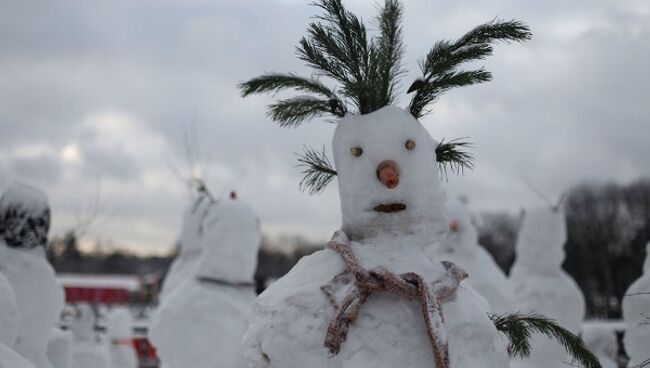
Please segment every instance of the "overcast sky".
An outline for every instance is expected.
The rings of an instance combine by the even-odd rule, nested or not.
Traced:
[[[104,208],[87,238],[143,251],[166,251],[176,242],[182,211],[187,201],[187,190],[173,171],[189,169],[183,162],[184,132],[195,130],[211,190],[220,195],[233,188],[259,212],[265,232],[273,236],[284,233],[301,234],[315,240],[326,240],[340,223],[337,187],[333,184],[322,195],[311,197],[298,191],[299,174],[294,155],[305,144],[329,147],[334,126],[316,120],[294,130],[277,128],[264,114],[270,97],[240,98],[235,84],[266,71],[289,71],[309,73],[294,56],[294,49],[315,9],[302,0],[129,1],[31,1],[0,0],[0,166],[4,177],[20,178],[38,185],[49,193],[54,215],[53,235],[60,234],[86,217],[99,193]],[[554,198],[571,186],[584,181],[627,183],[650,173],[650,70],[650,2],[646,0],[447,1],[405,0],[404,33],[406,47],[404,88],[417,77],[417,62],[439,38],[457,38],[473,26],[496,17],[521,19],[531,27],[535,37],[528,44],[497,45],[494,56],[482,63],[495,75],[492,82],[447,93],[423,122],[434,138],[469,137],[475,144],[476,169],[443,184],[450,196],[467,195],[474,210],[510,210],[543,203],[521,182],[526,178]],[[346,5],[369,22],[375,15],[375,1],[349,0]]]

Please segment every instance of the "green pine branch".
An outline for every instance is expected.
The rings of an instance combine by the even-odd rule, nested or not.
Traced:
[[[455,71],[462,63],[484,59],[492,54],[493,50],[492,44],[496,42],[522,42],[531,38],[532,34],[526,25],[515,20],[501,21],[496,19],[476,27],[454,42],[446,40],[437,42],[424,59],[420,61],[422,76],[413,83],[407,93],[416,92],[412,99],[409,107],[412,115],[419,118],[429,112],[425,110],[427,105],[435,101],[442,93],[451,88],[482,83],[491,80],[491,74],[482,68],[476,70],[459,72]],[[456,74],[465,74],[464,82],[449,84],[447,88],[440,88],[440,79],[447,79]]]
[[[504,334],[510,341],[510,350],[512,355],[521,358],[526,358],[530,356],[532,349],[530,342],[533,333],[541,333],[549,338],[558,341],[573,358],[576,362],[585,368],[602,368],[597,358],[586,347],[580,338],[560,326],[553,320],[545,317],[539,314],[530,314],[526,315],[518,313],[498,315],[490,315],[490,318],[496,326],[497,330]]]
[[[302,191],[306,190],[311,194],[317,194],[323,191],[327,186],[337,175],[337,173],[325,153],[325,147],[319,152],[305,145],[303,154],[298,154],[298,167],[302,168],[303,179],[301,181],[299,185]]]
[[[307,96],[302,96],[278,101],[279,102],[269,105],[267,114],[282,127],[297,127],[303,122],[312,118],[330,114],[340,117],[345,115],[337,100],[330,100],[315,98]]]
[[[443,138],[436,146],[436,159],[438,163],[438,169],[446,178],[449,171],[456,174],[461,173],[466,169],[474,169],[473,156],[462,149],[467,148],[472,148],[472,143],[465,141],[461,141],[461,138],[445,142]]]

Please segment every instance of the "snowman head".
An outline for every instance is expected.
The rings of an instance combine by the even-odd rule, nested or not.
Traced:
[[[209,212],[216,204],[206,192],[199,192],[197,196],[192,201],[184,213],[180,238],[181,250],[181,254],[188,255],[197,254],[201,252],[201,237],[204,230],[203,224]]]
[[[446,204],[446,212],[448,220],[448,228],[449,230],[445,238],[440,244],[443,249],[449,251],[455,251],[470,250],[470,248],[476,245],[478,236],[476,229],[472,221],[472,216],[466,205],[458,201],[451,201]]]
[[[540,207],[526,210],[518,236],[516,245],[517,259],[532,268],[554,269],[558,269],[561,265],[565,258],[564,245],[567,238],[567,234],[564,214],[561,210],[551,207]]]
[[[96,316],[92,307],[86,303],[82,303],[77,306],[75,318],[70,322],[70,328],[74,335],[76,340],[81,341],[92,341],[94,338],[94,328]]]
[[[44,192],[30,185],[18,182],[13,182],[6,189],[0,198],[0,240],[2,240],[10,247],[30,249],[39,246],[45,246],[47,242],[47,237],[50,225],[50,209],[47,196]]]
[[[115,307],[110,313],[108,317],[107,324],[107,335],[112,339],[124,339],[132,337],[132,332],[133,318],[128,308],[124,307]]]
[[[203,223],[202,245],[203,249],[196,276],[219,279],[231,282],[250,282],[253,278],[257,263],[258,250],[261,240],[260,222],[252,209],[244,201],[231,197],[220,199],[208,212]]]
[[[422,237],[426,245],[438,240],[447,228],[442,209],[443,196],[436,169],[436,144],[424,127],[409,113],[398,107],[385,107],[370,114],[344,117],[338,124],[333,139],[333,149],[335,165],[337,169],[342,213],[342,230],[353,240],[383,236],[415,234]]]

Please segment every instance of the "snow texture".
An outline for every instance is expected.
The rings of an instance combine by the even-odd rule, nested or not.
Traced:
[[[51,330],[48,344],[47,355],[51,363],[54,368],[70,368],[72,363],[73,335],[71,331],[58,328],[54,328]]]
[[[5,345],[0,342],[0,368],[35,368],[34,364],[24,358],[19,354]]]
[[[17,303],[13,289],[7,279],[2,273],[2,268],[0,268],[0,343],[11,347],[15,346],[16,341],[20,326],[20,316]],[[0,263],[4,255],[5,246],[0,239]]]
[[[430,283],[447,277],[445,266],[425,256],[424,248],[443,237],[447,227],[436,166],[435,143],[421,124],[400,108],[385,108],[367,115],[345,117],[340,121],[335,133],[333,144],[340,189],[343,218],[341,237],[349,236],[352,249],[364,268],[383,267],[394,273],[417,272]],[[272,284],[256,301],[242,345],[242,353],[250,367],[303,368],[334,368],[393,367],[418,368],[435,366],[432,349],[427,336],[421,306],[415,301],[385,293],[372,295],[363,306],[355,323],[351,326],[338,354],[332,356],[324,345],[327,327],[334,313],[333,307],[320,288],[345,269],[340,256],[332,250],[324,249],[301,259],[289,273]],[[462,282],[454,296],[442,304],[450,356],[450,367],[471,367],[504,368],[508,366],[508,356],[497,330],[487,316],[487,306],[479,295]],[[399,184],[391,190],[377,179],[377,166],[384,160],[393,160],[399,168]],[[401,212],[381,213],[372,210],[379,204],[403,203],[407,208]],[[408,139],[416,141],[416,148],[410,152],[404,146]],[[363,155],[354,157],[349,150],[354,147],[362,147]]]
[[[180,253],[172,264],[163,283],[160,295],[160,301],[164,300],[175,288],[194,273],[197,264],[200,258],[202,247],[202,240],[200,234],[203,230],[203,224],[205,217],[211,206],[214,205],[208,195],[204,193],[199,193],[186,210],[183,217],[180,239]]]
[[[601,325],[583,325],[582,336],[581,336],[585,344],[591,352],[595,354],[599,360],[603,368],[619,368],[616,359],[618,344],[616,334],[610,327]]]
[[[138,368],[138,359],[137,354],[132,344],[132,340],[133,318],[128,308],[124,307],[116,307],[109,313],[107,321],[107,334],[111,344],[110,349],[112,368]]]
[[[483,247],[478,244],[478,235],[472,220],[471,214],[464,204],[456,201],[450,201],[447,205],[447,214],[450,230],[442,241],[427,248],[427,252],[432,259],[451,261],[465,270],[469,275],[468,281],[476,291],[482,295],[489,304],[491,312],[498,314],[513,312],[515,308],[515,299],[512,287],[506,276],[496,263],[492,257]]]
[[[560,210],[545,207],[526,210],[516,245],[516,258],[510,273],[518,310],[524,313],[536,312],[553,319],[563,327],[575,334],[579,334],[585,314],[585,302],[584,297],[576,282],[560,267],[565,257],[564,246],[566,239],[566,227],[564,215]],[[563,367],[567,361],[571,361],[561,344],[542,335],[535,335],[532,339],[532,353],[530,358],[524,361],[518,360],[512,362],[511,367]]]
[[[244,365],[238,353],[238,347],[246,327],[246,318],[255,299],[255,291],[252,283],[261,237],[259,220],[250,207],[239,200],[221,199],[211,206],[203,222],[202,230],[203,254],[194,275],[186,280],[163,301],[150,328],[149,338],[155,347],[162,364],[166,368],[205,368],[217,366],[221,368],[240,368]]]
[[[45,258],[43,252],[44,244],[38,244],[40,249],[31,249],[32,246],[13,245],[9,247],[3,240],[0,244],[0,268],[13,288],[20,315],[20,327],[15,348],[21,355],[35,364],[39,368],[50,368],[51,365],[47,357],[47,346],[50,331],[58,320],[63,306],[64,299],[63,290],[56,280],[54,270]],[[3,194],[0,206],[0,214],[9,209],[19,209],[27,216],[21,218],[27,222],[17,222],[5,223],[5,235],[9,233],[22,235],[11,239],[22,239],[30,244],[35,239],[32,232],[25,233],[11,227],[16,226],[24,230],[25,223],[32,224],[41,217],[45,210],[49,213],[49,207],[47,203],[47,196],[39,190],[28,185],[17,183],[12,183]],[[46,241],[47,232],[43,237],[36,237],[40,241]]]
[[[77,317],[70,323],[70,328],[74,335],[73,354],[73,361],[72,368],[111,368],[109,350],[106,343],[96,340],[94,328],[96,319],[95,313],[90,305],[86,304],[80,304],[77,308]]]
[[[631,367],[638,365],[650,358],[650,243],[648,243],[646,250],[646,256],[643,268],[643,275],[633,283],[627,290],[622,304],[623,314],[626,325],[626,330],[624,338],[624,343],[625,349],[630,359],[628,366]]]

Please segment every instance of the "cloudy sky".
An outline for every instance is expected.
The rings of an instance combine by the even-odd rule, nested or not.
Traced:
[[[336,184],[319,196],[311,197],[298,191],[299,176],[294,157],[304,144],[329,147],[333,126],[316,120],[294,130],[277,128],[264,114],[269,97],[240,98],[235,85],[266,71],[291,71],[308,73],[292,52],[315,9],[299,0],[127,1],[22,1],[0,0],[0,169],[4,178],[19,178],[43,187],[49,193],[54,213],[53,234],[60,234],[89,216],[99,196],[102,210],[87,238],[148,253],[169,250],[177,237],[181,212],[189,197],[179,174],[190,172],[184,158],[186,136],[193,137],[213,193],[222,194],[234,188],[257,209],[268,235],[299,234],[315,240],[325,240],[340,223],[339,206]],[[453,91],[443,96],[423,122],[435,138],[470,137],[475,144],[476,169],[444,183],[450,196],[466,195],[475,211],[510,210],[542,203],[522,182],[527,179],[554,198],[575,183],[590,181],[626,183],[650,174],[649,122],[650,112],[650,2],[643,0],[596,1],[592,0],[527,2],[513,0],[469,1],[405,0],[404,38],[407,46],[405,87],[417,76],[417,61],[437,39],[458,37],[477,24],[498,17],[524,20],[533,29],[534,39],[525,45],[498,45],[494,56],[483,63],[495,76],[491,83]],[[348,0],[345,4],[368,21],[375,15],[375,1]]]

